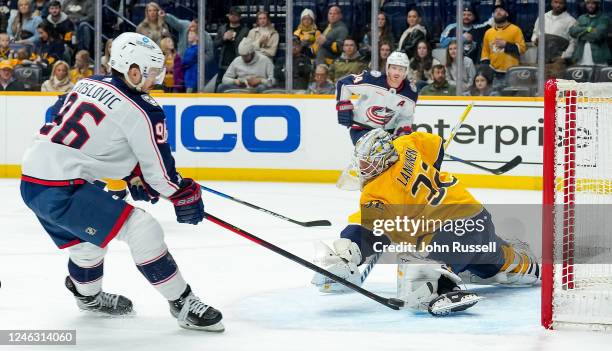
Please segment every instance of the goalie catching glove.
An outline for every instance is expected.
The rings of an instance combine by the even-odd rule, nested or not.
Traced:
[[[360,250],[357,244],[348,239],[343,238],[333,241],[333,250],[322,242],[317,243],[315,247],[315,258],[314,262],[331,273],[359,286],[362,284],[361,279],[360,272],[357,266],[361,263],[362,258]],[[316,272],[311,283],[319,288],[319,291],[327,293],[341,293],[351,291],[350,289],[339,283]]]

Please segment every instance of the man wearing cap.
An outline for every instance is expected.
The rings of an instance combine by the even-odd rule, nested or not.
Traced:
[[[462,19],[463,25],[464,49],[464,55],[470,57],[475,62],[480,61],[481,45],[485,32],[491,27],[488,22],[479,24],[475,24],[476,20],[477,20],[476,13],[472,6],[464,6]],[[457,22],[448,25],[443,31],[440,38],[440,47],[447,48],[451,42],[456,40],[456,34]]]
[[[569,35],[577,40],[576,47],[572,57],[573,61],[579,65],[592,65],[597,64],[602,65],[606,65],[610,59],[611,55],[607,44],[608,28],[608,17],[600,11],[600,0],[585,0],[585,8],[587,12],[579,17],[576,24],[569,29]]]
[[[222,81],[224,74],[230,65],[238,55],[238,47],[243,38],[247,36],[249,31],[247,26],[241,22],[241,9],[237,6],[231,7],[227,16],[228,19],[228,23],[221,25],[214,40],[215,49],[216,48],[220,49],[219,70],[216,84],[219,85]]]
[[[501,2],[495,6],[494,15],[494,26],[486,31],[483,41],[481,57],[481,62],[490,66],[494,71],[493,89],[499,89],[504,83],[506,73],[509,68],[518,65],[520,55],[526,51],[526,47],[522,31],[519,27],[509,22],[508,19],[509,14],[503,2]]]
[[[22,83],[15,80],[13,76],[13,68],[11,64],[8,60],[0,61],[0,91],[24,91],[25,89]]]
[[[293,38],[292,55],[293,59],[292,61],[293,89],[302,90],[307,90],[312,71],[312,67],[311,60],[304,53],[304,47],[302,46],[302,42],[298,36],[294,35]],[[275,77],[278,83],[285,81],[285,66],[280,67],[276,66],[275,69]]]
[[[223,92],[229,89],[234,89],[241,88],[252,89],[256,92],[261,92],[272,87],[275,83],[274,74],[274,66],[271,60],[263,54],[255,51],[255,45],[251,39],[245,38],[240,43],[238,47],[238,52],[240,56],[235,58],[230,64],[222,78],[222,84],[218,86],[217,92]]]

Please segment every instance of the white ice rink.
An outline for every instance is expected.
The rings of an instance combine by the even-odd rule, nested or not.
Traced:
[[[17,180],[0,180],[0,329],[77,329],[77,347],[50,347],[55,350],[250,350],[327,350],[342,351],[365,350],[477,350],[548,351],[611,350],[612,334],[545,331],[539,325],[540,288],[517,289],[486,287],[476,288],[486,299],[470,310],[452,317],[438,318],[406,311],[393,311],[360,295],[323,296],[308,284],[313,272],[210,222],[195,226],[177,224],[171,204],[143,205],[161,222],[166,234],[166,240],[184,276],[200,298],[221,310],[224,315],[225,333],[215,334],[180,329],[170,315],[166,301],[151,287],[134,266],[126,246],[120,242],[112,242],[105,263],[104,289],[128,296],[135,304],[136,316],[128,318],[103,318],[79,312],[73,298],[62,284],[67,272],[67,252],[58,250],[20,198]],[[330,219],[334,225],[327,228],[303,228],[208,193],[203,194],[207,211],[304,258],[312,259],[314,241],[334,239],[346,223],[346,216],[357,208],[357,193],[338,190],[331,184],[207,182],[207,186],[300,220]],[[525,191],[498,191],[473,189],[475,196],[485,203],[538,203],[541,193]],[[395,267],[388,265],[376,266],[364,287],[390,297],[395,294]],[[43,349],[45,347],[21,346],[15,350]]]

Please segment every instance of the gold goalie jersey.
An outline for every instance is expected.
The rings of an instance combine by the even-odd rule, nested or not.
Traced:
[[[416,132],[394,139],[393,144],[400,158],[392,166],[364,185],[360,199],[362,224],[372,230],[373,219],[396,220],[410,219],[413,225],[406,230],[385,230],[394,242],[403,242],[416,243],[417,238],[435,232],[447,220],[456,220],[467,219],[479,214],[483,207],[460,182],[456,177],[449,173],[439,171],[444,156],[443,141],[438,135],[422,132]],[[350,216],[354,220],[358,216]]]

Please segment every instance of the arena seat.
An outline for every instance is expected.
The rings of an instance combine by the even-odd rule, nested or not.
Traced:
[[[577,82],[591,82],[593,78],[595,70],[593,66],[574,66],[566,69],[563,75],[563,79],[573,80]]]

